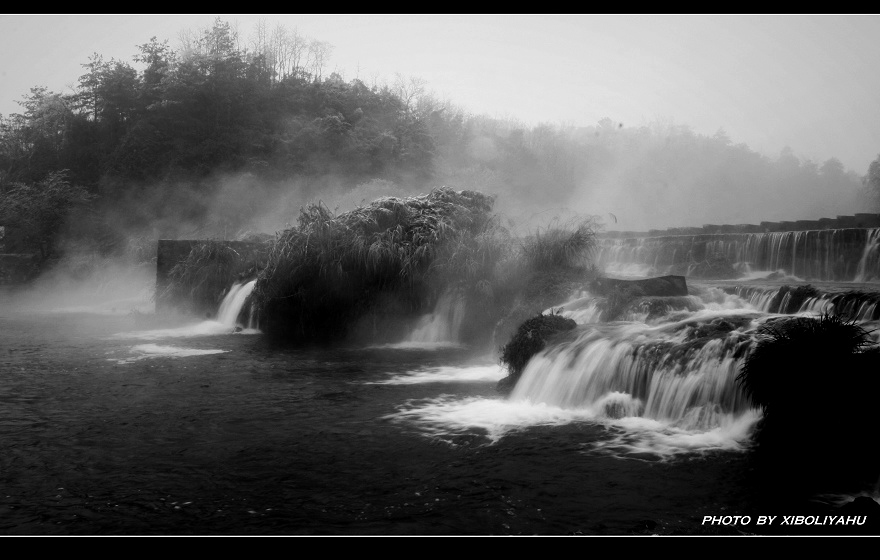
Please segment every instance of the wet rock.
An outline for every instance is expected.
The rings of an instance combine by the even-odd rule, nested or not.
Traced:
[[[557,335],[574,329],[577,325],[574,320],[552,313],[547,314],[541,314],[526,321],[520,325],[513,337],[501,350],[501,362],[508,367],[509,375],[498,382],[496,388],[499,392],[506,393],[511,392],[531,357],[544,349],[548,341]]]
[[[640,296],[688,296],[688,290],[686,280],[684,276],[671,275],[637,280],[628,280],[608,278],[598,278],[591,283],[591,290],[598,295],[608,295],[615,290],[627,290],[636,293]]]
[[[872,498],[868,496],[860,496],[844,505],[839,508],[840,513],[844,515],[863,515],[876,516],[880,517],[880,504]]]

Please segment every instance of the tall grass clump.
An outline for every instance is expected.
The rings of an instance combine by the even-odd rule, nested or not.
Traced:
[[[262,328],[267,334],[293,341],[330,341],[345,338],[357,322],[370,312],[403,315],[424,309],[442,290],[453,285],[491,287],[491,274],[498,258],[504,251],[497,222],[492,215],[493,197],[474,191],[457,191],[443,187],[424,195],[412,197],[385,197],[337,216],[321,203],[311,204],[301,209],[297,225],[278,234],[254,291]]]
[[[875,407],[880,387],[880,352],[872,344],[870,333],[857,323],[832,315],[817,317],[797,317],[780,319],[764,326],[758,332],[758,341],[744,362],[737,380],[754,405],[764,412],[754,437],[759,455],[765,461],[764,467],[806,487],[828,485],[841,479],[875,483],[880,472],[876,435],[880,426]]]
[[[592,255],[596,249],[596,224],[592,218],[588,218],[561,223],[556,222],[544,228],[540,228],[523,239],[521,250],[527,264],[532,270],[544,270],[548,269],[561,270],[577,270],[592,266]]]
[[[502,314],[494,329],[495,340],[505,343],[511,338],[523,322],[551,307],[563,303],[579,290],[584,288],[598,273],[593,263],[598,225],[593,217],[571,219],[564,222],[556,221],[527,235],[514,239],[510,248],[510,258],[502,276],[504,280],[499,283],[504,289],[501,308]]]
[[[207,240],[195,244],[185,259],[176,264],[169,272],[169,281],[161,298],[187,308],[185,311],[198,314],[215,312],[230,287],[236,282],[255,277],[263,267],[268,249],[268,243],[257,241],[235,244],[221,240]]]
[[[522,256],[523,278],[527,279],[528,283],[523,293],[526,299],[542,305],[557,303],[571,295],[572,290],[581,286],[597,275],[592,261],[596,248],[596,232],[598,227],[593,218],[582,218],[561,222],[555,221],[544,228],[539,228],[521,240],[519,250]]]

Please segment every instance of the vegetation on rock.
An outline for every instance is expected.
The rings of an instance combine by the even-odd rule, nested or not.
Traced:
[[[500,362],[508,368],[508,376],[501,380],[498,385],[498,389],[506,392],[513,388],[523,372],[530,359],[536,354],[545,348],[547,344],[554,336],[574,329],[577,325],[575,321],[555,313],[542,313],[523,322],[518,328],[512,339],[501,348]]]
[[[769,322],[759,330],[759,341],[746,358],[737,379],[751,401],[764,412],[754,437],[765,468],[806,486],[820,486],[845,471],[848,479],[860,482],[875,481],[880,473],[880,453],[866,435],[879,429],[874,406],[880,386],[880,352],[872,343],[870,333],[857,323],[830,315],[818,317],[785,317]]]
[[[344,338],[353,324],[385,296],[391,295],[411,311],[422,310],[432,295],[453,281],[466,285],[480,281],[491,265],[494,222],[491,215],[492,198],[480,193],[442,188],[422,196],[406,198],[385,197],[346,213],[335,215],[319,202],[301,209],[298,225],[280,233],[271,248],[266,266],[260,274],[254,293],[264,331],[289,339],[321,341]]]
[[[215,312],[230,286],[249,277],[254,278],[264,265],[269,246],[265,241],[261,242],[255,241],[245,246],[232,246],[229,242],[222,240],[208,240],[195,245],[185,259],[174,266],[170,271],[168,284],[160,297],[184,306],[187,311],[198,314]]]

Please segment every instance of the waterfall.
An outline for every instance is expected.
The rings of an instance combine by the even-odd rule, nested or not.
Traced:
[[[432,312],[421,317],[406,342],[413,343],[446,343],[457,344],[459,340],[459,334],[465,311],[465,304],[464,297],[455,290],[446,290],[438,300]]]
[[[447,395],[407,403],[388,418],[415,423],[433,436],[450,441],[476,430],[491,441],[533,428],[584,422],[603,426],[603,439],[584,443],[584,451],[659,461],[684,453],[747,449],[762,413],[752,402],[737,379],[744,364],[764,334],[760,327],[779,320],[779,314],[817,314],[828,310],[861,321],[877,320],[880,309],[880,292],[823,292],[807,286],[762,287],[758,286],[722,287],[695,285],[692,295],[671,297],[649,296],[632,300],[614,321],[602,320],[603,298],[584,291],[553,309],[576,322],[575,328],[548,340],[546,346],[530,358],[505,399]],[[416,372],[394,383],[431,382],[433,373]]]
[[[226,327],[233,329],[238,325],[237,321],[240,313],[247,299],[252,292],[256,283],[256,279],[249,282],[241,284],[237,283],[232,286],[227,294],[222,301],[217,314],[217,321]],[[249,321],[249,329],[251,326]]]
[[[858,265],[855,282],[864,282],[880,280],[880,228],[871,230],[869,235],[862,255]]]
[[[663,275],[668,274],[692,275],[695,265],[713,258],[727,260],[739,273],[762,271],[766,274],[779,271],[786,275],[815,280],[866,282],[880,278],[880,229],[847,228],[843,229],[791,231],[784,232],[675,235],[629,238],[604,238],[599,241],[597,264],[611,274]]]
[[[681,323],[668,324],[661,327],[651,327],[642,323],[627,323],[605,328],[586,326],[576,339],[555,345],[532,358],[510,396],[510,400],[525,400],[568,409],[590,409],[596,416],[614,419],[625,417],[641,417],[686,430],[711,430],[750,412],[750,404],[734,380],[754,338],[737,328],[721,337],[705,341],[695,338],[697,325],[685,326]]]
[[[252,307],[246,328],[238,322],[238,318],[248,298],[254,289],[256,280],[245,283],[236,283],[231,287],[221,303],[215,320],[207,320],[197,323],[174,328],[156,329],[123,333],[117,333],[114,338],[131,338],[151,340],[159,340],[171,338],[181,338],[229,334],[235,332],[240,332],[244,334],[261,334],[255,325]],[[213,350],[205,352],[199,349],[187,349],[169,345],[161,345],[152,344],[136,346],[131,349],[137,353],[136,359],[128,358],[118,363],[126,363],[147,357],[153,357],[161,355],[179,357],[209,353],[224,352],[225,350]]]
[[[856,291],[828,292],[819,292],[804,298],[802,302],[793,296],[793,290],[799,289],[786,286],[780,288],[753,286],[738,286],[728,289],[756,309],[766,313],[797,314],[829,314],[839,316],[847,320],[868,321],[880,319],[880,293]]]

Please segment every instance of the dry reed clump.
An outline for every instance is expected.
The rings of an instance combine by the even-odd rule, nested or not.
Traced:
[[[554,223],[542,229],[537,229],[533,234],[526,236],[522,243],[521,251],[528,266],[533,270],[560,269],[581,269],[591,266],[592,257],[596,247],[596,231],[598,227],[593,218],[588,218],[559,223]]]
[[[254,295],[263,331],[291,340],[324,341],[343,338],[355,321],[381,301],[386,305],[391,293],[404,312],[422,309],[437,290],[452,283],[480,283],[477,277],[491,268],[490,263],[503,249],[489,247],[488,242],[496,239],[497,223],[490,214],[494,198],[478,192],[439,188],[426,195],[405,198],[385,197],[346,213],[334,215],[321,203],[311,204],[301,210],[297,225],[278,234],[269,254],[266,267],[259,276]]]
[[[521,323],[552,306],[562,304],[598,274],[592,259],[596,246],[596,232],[599,227],[593,217],[585,217],[561,222],[557,220],[543,228],[539,228],[530,234],[516,239],[508,244],[507,258],[500,263],[495,300],[497,310],[492,328],[494,343],[506,343],[514,334]]]
[[[193,246],[187,257],[172,268],[169,273],[169,283],[160,298],[190,307],[187,311],[198,313],[215,312],[230,286],[248,276],[255,277],[263,265],[268,247],[266,243],[252,242],[245,244],[234,244],[221,240],[206,240]]]
[[[551,305],[560,303],[572,295],[575,290],[581,288],[584,282],[597,275],[592,259],[596,246],[596,232],[598,227],[593,218],[582,218],[561,222],[556,221],[544,228],[540,228],[521,239],[518,249],[519,270],[517,272],[526,283],[521,290],[525,302],[542,310]]]

